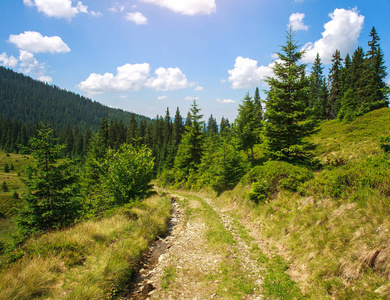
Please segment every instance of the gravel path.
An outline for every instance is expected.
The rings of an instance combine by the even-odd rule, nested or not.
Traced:
[[[169,234],[155,245],[151,247],[149,255],[140,271],[135,291],[125,299],[258,299],[262,299],[261,290],[263,269],[251,255],[250,243],[241,237],[242,229],[238,229],[237,221],[227,212],[221,210],[214,204],[213,199],[200,196],[185,196],[171,193],[172,200],[172,215]],[[216,224],[220,233],[231,238],[231,243],[222,243],[216,246],[209,242],[210,232],[217,230],[209,224]],[[216,223],[211,223],[208,218],[213,218]]]

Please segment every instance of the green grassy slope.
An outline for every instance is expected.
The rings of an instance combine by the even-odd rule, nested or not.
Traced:
[[[316,134],[309,138],[316,145],[315,154],[325,167],[314,173],[314,177],[299,187],[296,193],[280,189],[269,201],[257,205],[246,199],[250,186],[247,182],[243,182],[233,190],[222,195],[228,203],[234,200],[241,202],[243,208],[250,213],[252,221],[259,229],[263,237],[269,238],[284,257],[290,261],[291,266],[288,272],[310,299],[389,299],[390,292],[390,155],[386,155],[379,145],[380,138],[390,136],[390,108],[384,108],[365,115],[348,124],[335,120],[323,123]]]

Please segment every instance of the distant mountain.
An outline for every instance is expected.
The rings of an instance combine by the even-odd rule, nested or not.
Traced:
[[[78,125],[81,129],[88,125],[92,131],[97,131],[101,120],[105,117],[110,120],[114,119],[121,120],[127,125],[129,122],[132,113],[121,110],[108,107],[84,97],[53,85],[49,85],[33,79],[32,78],[0,66],[0,118],[19,121],[23,123],[27,123],[34,124],[38,122],[44,122],[51,125],[54,129],[60,129],[64,128],[68,125],[73,126]],[[138,124],[143,120],[150,121],[150,119],[144,116],[134,114]]]

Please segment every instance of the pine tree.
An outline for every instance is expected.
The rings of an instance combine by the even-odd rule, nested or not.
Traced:
[[[179,107],[177,107],[173,125],[172,134],[173,143],[177,148],[180,143],[182,136],[183,133],[185,128],[183,124],[183,118],[181,117]]]
[[[261,120],[259,123],[258,115],[256,115],[256,110],[255,103],[249,95],[249,92],[247,94],[239,106],[238,110],[238,114],[234,122],[233,130],[237,137],[239,141],[240,147],[242,150],[246,151],[247,155],[254,159],[254,155],[253,150],[254,145],[260,142],[260,130],[262,125]],[[250,149],[250,153],[248,152]]]
[[[309,90],[308,101],[309,107],[313,109],[313,117],[320,120],[324,120],[326,118],[327,100],[327,96],[326,81],[323,75],[323,69],[320,57],[318,52],[312,67],[311,74],[309,80]]]
[[[202,119],[203,115],[200,114],[200,109],[197,104],[195,99],[189,112],[188,117],[191,121],[191,126],[186,126],[186,130],[184,134],[175,159],[175,170],[178,175],[176,180],[180,181],[188,177],[191,172],[196,172],[200,164],[203,150],[203,136],[202,129],[204,122],[200,120]]]
[[[342,65],[341,63],[342,59],[340,55],[340,51],[336,49],[335,53],[332,56],[332,66],[329,73],[329,77],[328,81],[330,86],[330,89],[328,103],[328,112],[327,119],[335,119],[337,115],[340,108],[340,104],[342,96],[343,96],[341,92],[341,87],[340,72]]]
[[[230,133],[230,124],[228,119],[223,117],[221,118],[220,127],[220,135],[223,136],[224,136]]]
[[[22,198],[25,203],[25,207],[21,210],[18,222],[18,226],[23,232],[28,233],[38,230],[46,230],[54,228],[58,228],[72,224],[78,215],[80,207],[80,203],[77,197],[78,193],[78,179],[74,172],[71,171],[72,161],[65,159],[59,159],[64,145],[58,144],[58,140],[53,137],[53,130],[45,126],[38,132],[38,136],[30,139],[31,148],[33,160],[33,164],[27,167],[27,171],[29,178],[22,179],[28,191]]]
[[[3,181],[2,184],[2,188],[3,192],[8,192],[9,190],[8,186],[6,182],[7,181]]]
[[[127,131],[126,143],[135,145],[134,144],[135,139],[137,139],[138,135],[138,125],[134,114],[132,114],[130,118],[129,125]]]
[[[371,39],[368,43],[369,49],[366,56],[366,68],[365,72],[366,90],[365,97],[366,101],[365,106],[365,111],[369,111],[383,107],[388,106],[388,97],[385,91],[387,85],[384,80],[387,76],[386,67],[384,64],[384,56],[381,48],[379,42],[380,39],[376,31],[375,27],[372,27],[370,34]]]
[[[262,126],[261,123],[263,120],[263,110],[260,96],[259,89],[257,86],[256,88],[253,100],[254,100],[254,114],[256,121],[259,125],[260,126]]]
[[[214,118],[212,114],[211,114],[208,120],[207,127],[207,134],[211,135],[215,135],[218,134],[218,125],[216,119]]]
[[[315,123],[308,119],[310,110],[306,107],[307,99],[307,80],[304,80],[306,64],[299,64],[299,60],[303,57],[304,51],[298,51],[299,47],[295,41],[293,32],[290,30],[287,34],[286,44],[282,46],[282,51],[277,54],[280,61],[276,61],[273,69],[274,77],[268,77],[267,82],[270,87],[270,91],[267,91],[268,99],[266,103],[265,124],[264,132],[267,155],[272,159],[292,162],[306,160],[308,156],[306,145],[302,139],[312,133]]]

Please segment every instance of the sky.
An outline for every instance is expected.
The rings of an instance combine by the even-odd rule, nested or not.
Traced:
[[[370,30],[374,25],[378,33],[386,64],[390,67],[390,0],[383,0],[206,0],[2,0],[0,6],[0,65],[25,74],[33,78],[85,96],[108,106],[133,112],[153,118],[165,114],[168,107],[173,117],[178,106],[183,117],[185,117],[194,100],[198,103],[205,120],[212,114],[219,122],[223,116],[231,122],[236,118],[238,106],[248,92],[252,97],[257,86],[260,90],[262,98],[268,87],[263,80],[272,75],[272,63],[278,58],[275,54],[286,41],[286,31],[291,27],[295,32],[295,39],[302,49],[307,51],[301,63],[307,63],[308,72],[315,57],[319,52],[326,74],[329,68],[332,54],[338,49],[343,57],[360,46],[367,50]],[[390,75],[385,79],[390,85]]]

